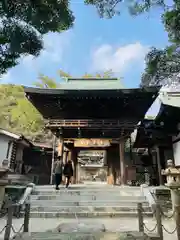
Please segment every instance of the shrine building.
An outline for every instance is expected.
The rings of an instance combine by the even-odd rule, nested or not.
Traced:
[[[141,148],[148,149],[148,153],[144,159],[146,163],[147,168],[151,168],[151,179],[156,181],[157,185],[163,185],[166,180],[161,173],[162,169],[166,169],[167,161],[168,159],[172,159],[176,167],[180,168],[180,160],[179,156],[180,148],[180,93],[176,91],[177,92],[167,92],[159,95],[160,104],[160,108],[158,113],[153,120],[144,119],[141,123],[137,131],[136,139],[133,146],[135,148]],[[156,185],[152,183],[151,185]]]
[[[81,150],[90,150],[105,151],[103,156],[104,160],[104,165],[107,170],[107,178],[113,175],[113,183],[116,183],[118,178],[121,184],[126,184],[129,179],[128,169],[131,167],[131,162],[127,164],[124,152],[125,142],[137,126],[139,122],[143,120],[146,113],[158,95],[159,88],[155,87],[138,88],[130,89],[122,89],[119,79],[104,79],[100,78],[86,79],[74,79],[70,78],[65,82],[61,82],[59,89],[44,89],[28,87],[23,87],[27,98],[43,116],[46,128],[50,129],[58,139],[58,153],[62,158],[64,162],[69,158],[73,160],[75,172],[74,177],[74,183],[80,182],[81,174],[78,165],[78,155]],[[64,151],[65,146],[68,150]],[[87,167],[88,163],[83,165]]]

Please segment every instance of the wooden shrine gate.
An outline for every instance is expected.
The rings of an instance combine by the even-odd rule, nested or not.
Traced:
[[[28,99],[37,109],[42,115],[45,121],[45,126],[53,132],[59,140],[62,147],[59,153],[63,160],[64,156],[64,147],[66,146],[70,153],[68,156],[73,160],[76,171],[75,172],[75,182],[77,182],[78,169],[77,166],[77,154],[78,150],[74,143],[74,139],[112,139],[111,146],[103,146],[103,148],[117,152],[116,156],[111,153],[111,160],[108,156],[107,166],[108,164],[108,176],[113,178],[114,184],[117,175],[115,169],[118,169],[121,184],[127,184],[126,163],[124,157],[124,144],[126,140],[134,130],[139,122],[143,119],[145,114],[158,94],[159,89],[155,87],[131,89],[121,89],[121,87],[118,79],[102,79],[96,78],[94,79],[68,79],[67,83],[62,83],[60,89],[51,89],[25,88],[25,92]],[[94,147],[97,149],[100,142]]]

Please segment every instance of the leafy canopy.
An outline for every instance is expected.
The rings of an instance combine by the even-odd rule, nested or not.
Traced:
[[[174,76],[174,74],[176,74],[180,72],[180,52],[178,48],[172,49],[173,48],[168,48],[161,50],[154,48],[152,48],[150,52],[147,55],[145,59],[146,65],[145,70],[142,76],[142,85],[161,85],[166,84],[168,80]]]
[[[42,36],[50,31],[55,32],[60,32],[69,29],[72,25],[74,21],[74,18],[70,9],[69,6],[68,0],[58,1],[60,0],[38,0],[34,1],[30,0],[0,0],[0,17],[1,21],[0,30],[0,75],[6,72],[8,68],[15,66],[18,62],[19,58],[24,55],[29,54],[36,56],[40,53],[40,51],[43,47]]]

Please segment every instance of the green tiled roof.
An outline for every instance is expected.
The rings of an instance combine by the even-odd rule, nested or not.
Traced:
[[[64,82],[60,84],[59,89],[70,90],[97,90],[110,89],[122,89],[123,87],[121,82],[119,79],[115,78],[104,79],[96,78],[81,79],[75,78],[69,78],[64,84]]]

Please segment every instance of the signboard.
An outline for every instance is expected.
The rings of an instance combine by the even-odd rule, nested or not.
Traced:
[[[77,147],[109,147],[110,145],[110,141],[106,139],[78,139],[80,140],[75,140],[74,142],[74,146]]]

